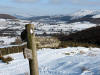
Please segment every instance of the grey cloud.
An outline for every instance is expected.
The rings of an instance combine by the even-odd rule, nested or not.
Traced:
[[[5,12],[6,14],[9,13],[7,14],[14,12],[11,10],[16,9],[16,7],[8,6],[0,5],[0,13],[4,14]]]
[[[51,3],[56,4],[66,3],[66,2],[74,4],[87,5],[100,5],[100,1],[90,0],[49,0]]]
[[[70,0],[71,2],[75,4],[86,5],[100,5],[100,1],[90,0]]]
[[[48,1],[54,4],[58,4],[68,1],[66,0],[50,0]]]
[[[40,0],[13,0],[16,2],[35,2]]]
[[[9,9],[12,9],[16,7],[6,6],[0,5],[0,9],[4,9],[2,10],[7,9],[5,10]]]

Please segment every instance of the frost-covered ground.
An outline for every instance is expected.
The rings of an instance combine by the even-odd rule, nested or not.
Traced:
[[[100,48],[93,48],[77,47],[67,47],[69,48],[55,49],[44,49],[40,50],[36,53],[38,53],[39,71],[39,75],[100,75]],[[24,75],[28,73],[29,73],[29,67],[28,60],[23,57],[22,53],[16,53],[18,54],[14,54],[8,55],[14,58],[14,60],[9,63],[11,64],[7,64],[0,62],[0,75]]]

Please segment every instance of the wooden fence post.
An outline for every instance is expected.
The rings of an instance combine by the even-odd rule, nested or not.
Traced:
[[[37,56],[36,47],[35,38],[34,29],[34,25],[32,24],[28,24],[26,25],[27,35],[27,45],[28,49],[32,50],[32,59],[29,59],[30,71],[30,75],[39,75],[38,66]]]

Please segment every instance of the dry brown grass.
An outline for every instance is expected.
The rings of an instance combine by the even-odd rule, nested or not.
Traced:
[[[65,55],[70,55],[70,53],[65,53]]]
[[[77,46],[84,47],[88,47],[86,48],[93,47],[100,47],[100,46],[94,44],[84,43],[75,42],[69,41],[63,41],[59,44],[59,48],[60,48],[73,47],[79,47]]]
[[[59,40],[55,37],[36,37],[36,41],[37,47],[38,49],[43,48],[58,48],[59,44],[60,44],[60,40]]]
[[[7,57],[0,56],[0,60],[2,60],[2,62],[9,64],[9,62],[13,60],[13,58],[9,56]]]
[[[11,44],[15,45],[18,44],[16,45],[21,44],[23,43],[20,37],[18,37],[14,40],[16,41],[11,43]]]
[[[81,54],[86,54],[86,52],[82,51],[78,52]]]

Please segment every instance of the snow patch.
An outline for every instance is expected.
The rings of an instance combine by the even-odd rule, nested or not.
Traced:
[[[100,14],[96,15],[95,15],[91,18],[100,18]]]

